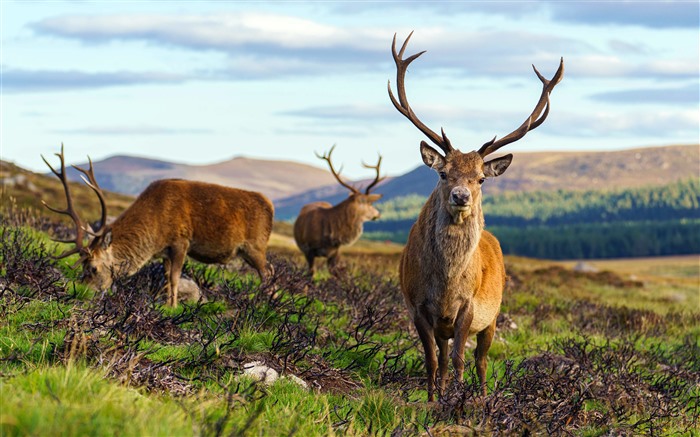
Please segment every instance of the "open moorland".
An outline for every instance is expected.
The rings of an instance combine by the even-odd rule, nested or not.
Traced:
[[[158,292],[165,283],[161,263],[152,263],[133,277],[116,282],[108,292],[98,294],[75,281],[79,273],[69,267],[76,259],[55,260],[52,256],[65,248],[49,239],[67,234],[66,226],[18,207],[3,210],[0,227],[0,435],[431,435],[697,435],[700,424],[700,277],[697,257],[590,262],[598,271],[574,271],[572,263],[506,257],[509,278],[495,341],[489,352],[488,396],[480,396],[472,359],[463,384],[452,383],[441,401],[427,404],[422,349],[407,316],[397,282],[398,245],[362,241],[344,252],[344,269],[334,278],[322,269],[312,281],[302,269],[302,255],[291,245],[288,225],[278,223],[268,256],[276,274],[262,282],[244,265],[208,266],[188,261],[184,273],[198,284],[205,298],[169,309]],[[244,375],[253,366],[266,381]],[[283,377],[272,383],[273,373]]]

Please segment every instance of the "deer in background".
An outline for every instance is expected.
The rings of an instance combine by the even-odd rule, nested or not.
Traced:
[[[498,240],[484,229],[481,185],[487,178],[501,176],[511,163],[511,153],[485,162],[486,157],[506,145],[522,138],[527,132],[540,126],[549,114],[549,94],[563,77],[563,57],[553,78],[549,81],[534,69],[543,86],[540,98],[531,114],[519,128],[499,140],[492,139],[476,151],[464,153],[452,146],[444,131],[439,136],[419,120],[408,103],[404,80],[408,65],[425,51],[403,58],[411,33],[397,54],[395,34],[392,45],[392,53],[397,69],[397,87],[399,99],[395,98],[389,82],[388,90],[393,106],[444,152],[444,156],[423,141],[419,144],[423,162],[438,173],[439,179],[436,187],[427,200],[411,230],[400,261],[400,283],[406,306],[420,338],[425,354],[429,402],[434,400],[435,385],[439,381],[438,395],[443,396],[448,375],[448,363],[450,356],[457,380],[462,380],[465,366],[464,356],[467,337],[477,334],[477,344],[475,352],[476,368],[483,395],[486,395],[486,357],[494,336],[506,277],[502,253]],[[453,339],[452,352],[448,358],[448,339]]]
[[[340,172],[335,170],[331,158],[335,145],[327,154],[321,155],[315,154],[318,158],[327,161],[331,172],[340,185],[351,191],[349,197],[340,203],[334,206],[327,202],[315,202],[305,205],[301,210],[294,224],[294,238],[299,248],[305,256],[311,276],[315,273],[314,262],[316,257],[326,257],[329,270],[334,271],[339,261],[339,250],[340,246],[353,244],[361,235],[363,231],[363,223],[369,220],[377,220],[381,215],[373,204],[383,196],[379,194],[370,194],[371,189],[384,179],[380,175],[381,155],[375,167],[363,163],[363,167],[377,171],[374,179],[366,188],[364,193],[342,180]]]
[[[96,289],[110,288],[114,277],[133,274],[154,257],[163,258],[168,296],[167,304],[176,307],[178,300],[178,285],[186,255],[204,263],[226,263],[239,254],[264,279],[267,273],[266,249],[272,227],[273,204],[262,194],[208,183],[171,179],[154,181],[138,197],[111,225],[106,225],[107,211],[104,196],[95,178],[92,163],[89,158],[89,170],[73,166],[83,174],[83,181],[97,194],[101,207],[100,226],[93,231],[88,231],[88,224],[80,218],[74,207],[66,175],[63,146],[59,155],[61,171],[56,171],[42,155],[42,159],[63,184],[67,205],[66,209],[56,209],[43,202],[50,211],[69,216],[76,225],[75,239],[61,242],[74,243],[75,247],[60,254],[59,259],[74,254],[81,255],[75,265],[83,265],[82,281]],[[92,235],[92,240],[84,246],[86,234]]]

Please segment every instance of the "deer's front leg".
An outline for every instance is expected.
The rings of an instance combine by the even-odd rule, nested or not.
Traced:
[[[337,276],[340,270],[339,260],[340,258],[339,249],[337,248],[328,254],[327,260],[327,264],[329,271],[332,275]]]
[[[438,396],[439,398],[443,396],[445,392],[446,385],[448,377],[449,349],[449,339],[436,338],[436,340],[439,352],[438,357],[439,381],[439,389]]]
[[[466,343],[473,318],[473,307],[470,301],[462,307],[455,321],[454,343],[453,345],[452,358],[455,374],[458,381],[462,381],[464,372],[465,364],[464,356]]]
[[[437,366],[436,347],[434,332],[432,326],[419,310],[417,311],[413,321],[424,349],[428,387],[428,401],[434,401],[434,391],[436,379]]]

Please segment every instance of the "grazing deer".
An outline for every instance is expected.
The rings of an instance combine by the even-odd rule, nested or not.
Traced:
[[[424,52],[402,59],[412,32],[397,54],[395,34],[392,45],[392,52],[397,70],[398,101],[394,96],[389,82],[387,90],[394,107],[444,152],[444,157],[422,140],[419,146],[423,162],[438,173],[439,179],[436,187],[427,200],[410,232],[400,263],[400,284],[409,313],[419,335],[425,354],[428,385],[428,400],[433,402],[437,373],[439,367],[439,396],[443,395],[448,374],[448,339],[453,339],[452,360],[457,379],[462,381],[465,364],[464,358],[465,346],[468,336],[478,334],[475,355],[476,367],[483,395],[486,394],[486,359],[494,334],[506,279],[502,253],[498,240],[484,229],[481,185],[487,178],[500,176],[511,164],[512,154],[486,161],[485,157],[506,145],[522,138],[526,133],[542,124],[549,113],[549,94],[563,77],[563,57],[553,79],[547,80],[535,68],[535,72],[544,86],[539,100],[531,114],[519,128],[499,140],[493,139],[476,151],[464,153],[453,147],[443,131],[438,135],[419,120],[408,103],[404,82],[407,66]],[[436,344],[439,352],[436,358]]]
[[[334,206],[327,202],[315,202],[305,205],[301,210],[294,224],[294,238],[300,250],[304,253],[311,275],[315,274],[314,263],[316,257],[327,257],[327,263],[329,268],[333,273],[339,260],[339,246],[353,244],[362,234],[364,221],[379,219],[380,215],[379,211],[372,204],[381,198],[382,194],[371,194],[370,190],[385,178],[380,178],[381,155],[375,167],[362,163],[365,168],[377,170],[375,178],[366,188],[364,193],[342,180],[332,163],[331,156],[335,146],[326,154],[322,155],[315,154],[318,158],[327,161],[331,172],[340,185],[350,190],[349,198]]]
[[[66,209],[57,209],[43,203],[51,211],[70,216],[76,227],[76,239],[59,242],[74,243],[75,247],[60,254],[59,259],[78,253],[81,258],[74,264],[83,266],[82,280],[92,287],[102,289],[110,286],[115,276],[132,275],[153,257],[163,257],[168,291],[168,305],[175,307],[178,301],[178,285],[186,255],[205,263],[226,263],[238,254],[256,270],[262,280],[266,275],[266,248],[272,228],[273,204],[262,194],[208,183],[171,179],[154,181],[138,197],[111,225],[106,225],[107,212],[104,196],[95,178],[91,159],[87,170],[73,166],[82,173],[84,182],[97,194],[101,207],[101,218],[99,228],[89,232],[87,223],[81,220],[74,207],[66,175],[63,148],[60,154],[60,171],[56,171],[42,155],[43,160],[63,184],[67,203]],[[87,245],[83,245],[87,232],[94,237]]]

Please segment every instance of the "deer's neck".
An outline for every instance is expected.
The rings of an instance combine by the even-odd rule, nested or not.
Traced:
[[[475,204],[470,214],[457,224],[435,193],[429,198],[428,205],[431,216],[428,221],[427,238],[426,242],[435,261],[440,268],[438,269],[444,281],[448,282],[452,279],[456,280],[475,273],[479,268],[480,259],[477,253],[479,242],[484,226],[483,212],[480,204]]]
[[[331,208],[329,212],[332,216],[332,220],[329,220],[329,223],[334,223],[338,228],[333,233],[341,245],[348,245],[354,243],[361,235],[363,231],[363,221],[357,209],[351,199],[347,199]]]
[[[129,214],[124,214],[113,223],[111,228],[112,234],[111,255],[113,264],[121,270],[125,270],[127,274],[133,274],[150,260],[156,252],[162,249],[163,243],[155,237],[159,234],[158,230],[154,228],[157,224],[148,221],[137,217],[133,217]]]

